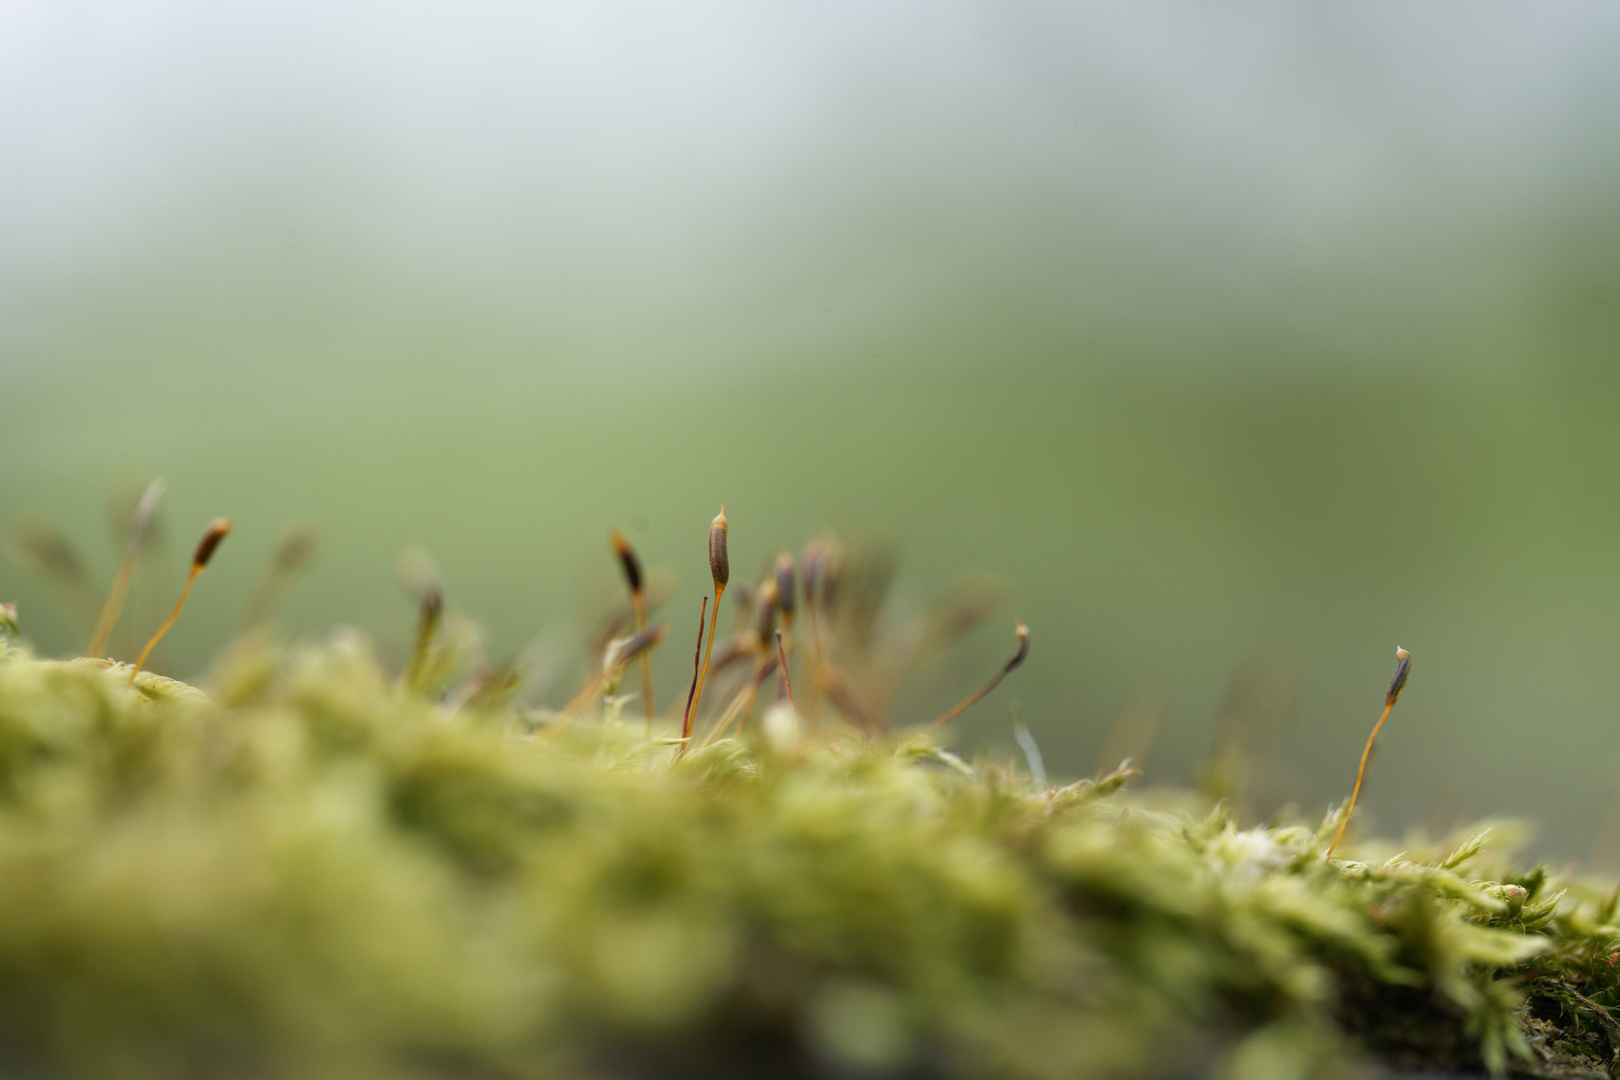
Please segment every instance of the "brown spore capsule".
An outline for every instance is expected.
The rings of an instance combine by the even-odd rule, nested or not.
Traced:
[[[220,544],[232,529],[231,519],[222,517],[216,519],[210,524],[197,545],[192,561],[193,567],[200,569],[208,564]]]
[[[626,638],[615,652],[613,658],[616,665],[621,666],[628,664],[632,660],[645,654],[660,642],[667,629],[666,624],[660,623]]]
[[[709,562],[713,578],[717,589],[723,589],[729,582],[729,559],[727,541],[728,525],[723,503],[721,512],[712,520],[709,535]]]
[[[1386,695],[1386,706],[1393,706],[1397,700],[1409,676],[1411,664],[1411,654],[1403,648],[1398,647],[1396,651],[1397,661],[1397,666]]]
[[[610,537],[611,544],[620,562],[630,592],[632,611],[638,633],[646,631],[647,625],[643,570],[638,556],[622,532],[615,530]],[[655,713],[650,656],[643,649],[641,657],[642,693],[644,711],[649,733]]]
[[[727,548],[727,522],[723,503],[721,511],[712,522],[709,535],[709,560],[713,577],[715,594],[708,635],[708,642],[685,717],[683,734],[689,737],[702,696],[707,671],[712,653],[721,600],[729,580],[729,558]]]
[[[627,539],[622,532],[614,531],[610,538],[612,546],[620,562],[629,588],[633,594],[641,594],[643,587],[643,572],[639,558]]]

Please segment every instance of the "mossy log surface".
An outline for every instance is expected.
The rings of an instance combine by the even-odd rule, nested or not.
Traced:
[[[238,648],[201,690],[106,662],[41,660],[15,644],[0,657],[0,1074],[17,1077],[1208,1077],[1268,1078],[1439,1073],[1607,1076],[1619,1044],[1616,900],[1594,887],[1515,865],[1489,832],[1402,854],[1359,838],[1333,863],[1323,857],[1336,821],[1248,828],[1190,798],[1132,792],[1128,769],[1054,789],[999,760],[959,761],[921,732],[867,738],[850,729],[759,725],[686,754],[610,704],[567,721],[476,696],[451,705],[402,686],[352,634],[285,654],[260,642]]]

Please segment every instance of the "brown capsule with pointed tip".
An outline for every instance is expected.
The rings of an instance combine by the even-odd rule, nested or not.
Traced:
[[[620,562],[630,592],[632,611],[637,632],[642,633],[646,631],[646,600],[643,587],[643,570],[639,559],[623,532],[614,529],[610,537],[610,542]],[[641,656],[642,694],[644,710],[649,731],[655,714],[650,658],[643,649]]]
[[[1386,706],[1393,706],[1397,700],[1409,676],[1411,664],[1411,654],[1403,648],[1397,646],[1397,667],[1390,683],[1386,696]]]
[[[713,578],[717,589],[723,589],[729,582],[729,559],[727,541],[728,525],[723,503],[720,511],[711,523],[709,535],[709,561]]]
[[[207,565],[219,545],[232,529],[231,519],[222,517],[211,522],[198,544],[193,557],[192,566],[199,570]]]
[[[622,532],[614,531],[610,538],[611,544],[619,560],[630,591],[634,594],[641,594],[643,587],[643,570],[638,556]]]

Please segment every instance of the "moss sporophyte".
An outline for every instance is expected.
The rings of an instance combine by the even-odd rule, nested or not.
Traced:
[[[1287,820],[1254,827],[1184,791],[1133,788],[1129,762],[1088,779],[1051,785],[987,754],[964,760],[945,746],[951,723],[1028,656],[1028,628],[991,683],[933,722],[897,708],[896,687],[958,641],[990,609],[982,593],[961,593],[907,622],[883,615],[884,557],[829,536],[771,564],[758,584],[732,580],[725,516],[710,529],[712,600],[701,604],[691,689],[659,711],[644,704],[625,717],[624,677],[668,636],[635,602],[647,572],[622,536],[611,542],[633,602],[559,708],[538,703],[524,659],[490,661],[431,569],[409,574],[418,627],[408,655],[391,665],[353,630],[295,647],[276,642],[261,614],[194,686],[109,659],[43,659],[20,636],[27,623],[0,604],[0,1055],[8,1075],[36,1077],[1136,1077],[1313,1077],[1357,1075],[1374,1067],[1565,1076],[1608,1076],[1620,1038],[1620,920],[1613,890],[1514,863],[1511,827],[1396,847],[1362,837],[1331,861],[1359,791],[1316,825]],[[721,648],[716,608],[727,586],[749,600]],[[36,541],[41,572],[88,571]],[[220,522],[197,549],[188,586],[226,533]],[[1411,658],[1402,650],[1380,725],[1399,695]],[[62,587],[63,610],[95,612]]]

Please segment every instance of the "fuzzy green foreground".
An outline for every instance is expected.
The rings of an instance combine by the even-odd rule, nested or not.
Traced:
[[[0,1072],[14,1077],[213,1078],[836,1076],[980,1077],[1327,1076],[1353,1073],[1372,1060],[1490,1069],[1602,1068],[1613,1056],[1615,904],[1503,866],[1479,837],[1448,853],[1327,864],[1329,826],[1239,829],[1225,816],[1154,808],[1126,791],[1127,772],[1046,791],[1005,763],[961,763],[925,737],[721,740],[676,762],[671,739],[645,738],[641,722],[586,716],[559,730],[518,709],[450,708],[402,690],[357,637],[289,654],[241,649],[204,692],[117,665],[39,660],[15,645],[0,660]]]

